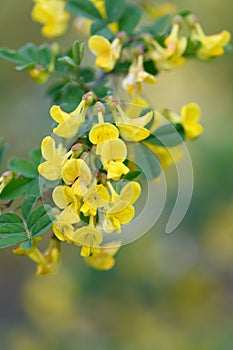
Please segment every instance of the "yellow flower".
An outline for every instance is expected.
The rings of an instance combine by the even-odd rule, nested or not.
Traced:
[[[80,222],[79,211],[81,205],[79,197],[75,195],[73,189],[67,186],[58,186],[53,190],[52,197],[54,202],[60,209],[64,210],[57,216],[57,220],[63,222],[71,224],[73,224]]]
[[[49,136],[46,136],[42,141],[41,147],[42,155],[43,157],[46,161],[42,163],[38,166],[38,171],[40,175],[49,180],[54,181],[52,180],[57,180],[61,178],[61,173],[63,165],[65,161],[66,151],[62,146],[63,145],[59,144],[58,148],[55,148],[55,142],[53,138]]]
[[[90,256],[92,247],[97,248],[98,248],[101,243],[102,243],[103,239],[102,233],[98,230],[97,230],[93,224],[93,216],[90,216],[90,221],[89,225],[80,228],[75,231],[70,237],[73,243],[79,246],[82,246],[81,252],[81,256],[87,257]]]
[[[154,76],[145,71],[143,67],[143,55],[139,55],[137,59],[133,62],[129,69],[128,75],[125,77],[122,83],[123,88],[131,95],[137,94],[141,94],[143,89],[143,83],[151,84],[155,84],[158,80]]]
[[[32,11],[31,15],[33,20],[42,24],[43,24],[42,30],[42,34],[48,38],[52,38],[63,35],[66,31],[70,15],[68,11],[65,9],[66,1],[62,0],[34,0],[35,4]]]
[[[37,276],[40,276],[54,274],[56,273],[59,265],[60,259],[60,244],[58,240],[56,239],[51,239],[50,244],[48,248],[44,253],[44,254],[41,253],[37,247],[32,253],[28,254],[29,258],[37,263],[37,273],[36,271]]]
[[[132,204],[137,200],[141,192],[141,186],[136,182],[131,182],[126,185],[121,191],[120,195],[117,194],[110,182],[107,182],[112,194],[112,202],[107,205],[104,210],[104,217],[103,228],[106,233],[110,233],[114,232],[121,233],[121,225],[129,223],[133,219],[135,212],[134,208]]]
[[[97,155],[100,155],[103,166],[106,171],[107,169],[107,177],[108,179],[119,180],[120,178],[123,174],[127,174],[129,172],[129,168],[123,164],[123,162],[126,158],[127,154],[127,148],[124,142],[120,139],[112,139],[104,142],[98,145],[96,152]]]
[[[110,72],[114,67],[116,63],[120,56],[122,46],[121,39],[119,38],[115,38],[111,44],[107,39],[106,40],[103,36],[95,35],[89,39],[88,44],[91,51],[97,56],[96,61],[95,63],[96,67],[100,68],[107,72]]]
[[[229,32],[225,30],[218,34],[207,36],[205,35],[201,26],[199,23],[195,23],[194,30],[191,36],[192,40],[197,40],[201,43],[201,47],[198,49],[196,53],[199,58],[205,60],[213,57],[220,56],[224,54],[224,48],[229,42],[231,38],[231,36]]]
[[[152,111],[147,113],[143,116],[134,118],[129,118],[119,105],[116,106],[116,107],[120,115],[119,116],[115,110],[112,111],[112,112],[116,124],[120,131],[120,133],[121,137],[128,141],[133,141],[137,142],[141,141],[146,138],[150,135],[150,131],[143,127],[149,123],[153,116],[153,112]]]
[[[91,251],[92,255],[85,258],[86,263],[90,266],[98,270],[110,270],[115,264],[115,260],[113,256],[116,254],[120,247],[119,243],[117,241],[116,243],[112,242],[112,243],[105,244],[105,245],[99,248],[93,248]]]
[[[90,183],[92,179],[92,175],[90,170],[88,166],[84,160],[80,159],[69,159],[65,164],[63,167],[62,172],[62,177],[64,181],[67,185],[72,185],[73,190],[75,195],[82,196],[84,192],[85,192],[87,187]]]
[[[180,113],[181,114],[180,116],[174,112],[166,111],[166,116],[170,121],[174,123],[178,123],[182,124],[183,127],[185,132],[185,135],[188,140],[192,140],[198,137],[203,131],[203,127],[199,123],[199,121],[201,117],[201,111],[199,106],[195,103],[190,103],[188,104],[183,106]]]
[[[154,63],[158,70],[169,70],[177,67],[185,63],[185,58],[181,56],[183,55],[186,49],[187,45],[187,37],[179,37],[179,24],[175,23],[172,28],[170,35],[166,38],[164,43],[166,47],[162,47],[157,41],[152,41],[152,46],[153,48],[149,49],[149,53],[146,57],[150,58]]]
[[[57,135],[61,137],[67,138],[71,138],[75,136],[77,133],[81,125],[84,121],[88,106],[87,107],[86,102],[83,98],[82,100],[78,106],[73,112],[69,113],[64,112],[60,107],[61,106],[54,105],[51,107],[50,112],[51,116],[58,124],[58,126],[53,129],[53,132]]]
[[[175,163],[180,160],[183,156],[183,155],[179,146],[172,147],[166,148],[168,147],[158,146],[147,142],[143,142],[143,144],[149,148],[158,158],[162,168],[164,169],[173,164],[177,164]]]
[[[33,68],[29,70],[29,74],[32,79],[38,84],[43,84],[48,81],[49,76],[49,72],[46,70],[41,70],[37,68]]]
[[[97,209],[103,207],[110,199],[109,193],[108,192],[106,188],[101,184],[93,186],[84,193],[83,198],[83,202],[84,202],[80,210],[85,216],[91,215],[95,216],[97,213]]]
[[[111,139],[117,139],[119,136],[119,130],[113,125],[109,123],[101,123],[103,124],[98,124],[94,125],[90,131],[89,136],[89,138],[92,144],[97,144],[97,145]]]
[[[72,224],[64,222],[65,221],[57,221],[53,223],[52,228],[55,235],[60,241],[67,241],[68,243],[72,243],[72,241],[70,238],[72,235],[74,231]]]

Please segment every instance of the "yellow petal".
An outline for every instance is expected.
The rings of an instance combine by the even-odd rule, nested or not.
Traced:
[[[120,135],[123,136],[121,137],[128,141],[133,141],[137,142],[141,141],[145,139],[150,136],[150,131],[145,128],[142,128],[135,125],[130,125],[122,123],[118,123],[117,125],[120,131]]]
[[[49,136],[46,136],[42,141],[41,146],[41,150],[43,158],[47,160],[51,160],[53,158],[55,151],[55,142],[53,138]]]
[[[110,255],[102,253],[103,254],[95,254],[91,256],[86,257],[86,259],[85,260],[88,265],[98,270],[110,270],[115,264],[115,259]]]
[[[62,163],[57,163],[53,161],[46,161],[44,162],[38,166],[38,170],[39,174],[48,180],[53,181],[60,179],[61,179],[61,173]]]
[[[129,172],[129,168],[123,163],[120,161],[118,161],[112,160],[104,164],[104,169],[107,170],[107,177],[108,179],[112,179],[118,181],[122,175],[124,175],[128,173]]]
[[[90,50],[97,56],[106,56],[110,54],[111,52],[111,45],[109,41],[102,36],[96,35],[92,35],[88,41],[88,45]]]
[[[97,247],[102,243],[103,239],[102,233],[94,227],[90,225],[87,226],[83,227],[82,227],[76,230],[70,237],[75,244],[80,245],[91,247]]]
[[[58,123],[64,122],[65,120],[69,119],[69,117],[70,115],[62,110],[60,106],[54,105],[50,108],[50,114],[53,119]]]
[[[122,162],[126,159],[127,153],[127,148],[124,142],[120,139],[114,139],[106,141],[105,142],[101,144],[100,152],[101,156],[101,160],[103,164],[104,165],[110,161],[113,160],[117,161]]]
[[[74,230],[73,226],[71,224],[60,221],[57,221],[53,223],[52,228],[55,235],[60,241],[65,241],[65,240],[69,243],[71,243],[71,240],[68,238],[73,235]]]
[[[90,129],[89,137],[90,141],[94,144],[98,144],[102,143],[107,140],[113,139],[117,139],[119,136],[119,132],[117,128],[113,125],[109,123],[106,123],[102,124],[98,124],[92,127],[91,131]]]
[[[91,180],[92,177],[91,172],[88,166],[84,160],[80,159],[71,159],[67,161],[63,167],[62,172],[62,177],[66,184],[70,185],[74,183],[77,178],[80,177],[85,184],[89,184]]]
[[[199,106],[195,103],[191,103],[182,107],[181,112],[182,121],[184,124],[197,122],[200,120],[201,116],[201,111]]]

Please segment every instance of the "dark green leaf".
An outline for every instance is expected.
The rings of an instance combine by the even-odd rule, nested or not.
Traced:
[[[142,172],[141,170],[136,170],[132,171],[127,174],[123,176],[123,179],[130,181],[132,181],[138,177]]]
[[[38,174],[35,168],[28,160],[22,159],[13,158],[9,161],[8,166],[8,168],[16,173],[23,175],[24,177],[31,178],[35,178]]]
[[[84,54],[84,49],[85,45],[82,41],[81,44],[78,40],[74,42],[72,48],[72,53],[73,59],[75,64],[79,66],[80,65]]]
[[[34,225],[36,224],[39,219],[45,215],[49,215],[47,214],[50,213],[51,209],[51,206],[47,205],[42,205],[37,208],[29,215],[27,223],[29,229],[31,230]]]
[[[21,208],[22,214],[25,220],[27,220],[31,212],[33,207],[36,203],[38,199],[38,197],[32,195],[28,197],[24,200],[24,201]]]
[[[111,23],[114,22],[118,21],[122,16],[126,9],[126,1],[124,0],[119,0],[115,1],[111,0],[105,0],[105,6],[107,17],[107,21]],[[130,15],[131,17],[131,14]]]
[[[0,216],[0,221],[1,225],[3,223],[10,223],[23,224],[23,221],[22,220],[17,214],[13,213],[5,213],[1,215]]]
[[[0,200],[12,200],[17,198],[24,194],[26,190],[28,183],[32,180],[28,178],[15,178],[11,180],[11,181],[3,190],[0,194]]]
[[[95,78],[95,74],[94,70],[93,70],[89,68],[81,68],[83,69],[79,69],[79,77],[86,83],[93,82]]]
[[[3,223],[5,224],[1,224],[0,229],[0,236],[2,236],[4,234],[26,234],[25,228],[20,224],[16,223]]]
[[[80,16],[81,16],[92,19],[102,19],[102,17],[98,10],[97,9],[90,0],[68,0],[66,6],[69,11],[75,15]]]
[[[184,138],[184,131],[181,125],[179,124],[167,124],[162,126],[157,129],[146,139],[143,141],[160,146],[167,147],[172,147],[177,145],[183,142]]]
[[[149,181],[159,176],[161,171],[161,168],[160,163],[158,159],[154,153],[144,145],[140,143],[136,145],[135,156],[136,154],[136,163],[138,167],[142,170],[142,175]]]
[[[144,69],[149,73],[155,76],[156,74],[157,76],[158,72],[155,66],[153,61],[149,60],[151,61],[145,61],[144,64]]]
[[[52,225],[52,221],[51,217],[46,214],[44,216],[40,217],[37,221],[32,227],[31,229],[32,233],[32,237],[34,238],[39,236],[46,232],[51,226]]]
[[[26,188],[26,192],[25,190],[26,196],[31,196],[31,195],[39,197],[40,196],[40,192],[39,177],[36,177],[36,178],[29,182]]]
[[[67,56],[62,56],[64,57],[60,57],[59,56],[58,61],[61,63],[73,70],[76,70],[76,72],[78,67],[77,66],[71,57]]]
[[[29,156],[32,162],[37,169],[38,166],[41,162],[42,157],[41,150],[42,149],[38,149],[31,151],[29,154]]]
[[[107,26],[106,22],[105,22],[102,20],[97,20],[92,22],[90,31],[92,36],[93,35],[95,34],[97,35],[101,35],[105,37],[106,39],[111,40],[113,39],[114,35],[110,29]]]
[[[1,238],[0,241],[0,248],[4,248],[9,247],[13,245],[15,245],[28,240],[29,239],[25,236],[20,234],[21,235],[7,235]]]
[[[119,22],[119,29],[120,31],[124,31],[129,34],[131,34],[140,21],[142,12],[140,8],[136,5],[131,4],[127,4],[123,15],[120,19]]]

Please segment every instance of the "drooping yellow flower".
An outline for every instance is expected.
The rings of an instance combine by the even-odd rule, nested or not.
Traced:
[[[31,15],[33,20],[42,24],[43,24],[42,30],[42,34],[48,38],[52,38],[63,35],[66,31],[68,23],[70,17],[69,12],[65,9],[66,1],[62,0],[34,0],[35,4],[32,11]]]
[[[119,196],[115,191],[110,182],[107,182],[112,194],[112,202],[107,205],[104,209],[104,217],[103,228],[106,233],[110,233],[114,232],[121,233],[121,225],[129,223],[133,219],[135,212],[134,208],[132,204],[137,200],[141,192],[141,186],[136,182],[132,181],[125,186]]]
[[[119,129],[121,137],[128,141],[134,141],[138,142],[141,141],[146,138],[150,135],[150,131],[143,127],[149,123],[153,116],[153,112],[152,111],[147,113],[143,116],[134,118],[129,118],[119,105],[117,105],[116,108],[118,110],[119,114],[117,114],[116,110],[113,110],[112,112],[116,124]]]
[[[84,193],[83,198],[83,202],[84,202],[80,210],[85,216],[89,216],[90,215],[95,216],[97,213],[97,209],[102,207],[108,203],[110,199],[110,198],[109,194],[107,190],[102,184],[98,184],[93,186]]]
[[[61,241],[65,241],[68,243],[72,243],[71,237],[74,231],[74,226],[73,228],[72,224],[64,222],[65,221],[55,221],[52,226],[52,229],[56,237]]]
[[[186,49],[187,45],[187,38],[183,36],[184,37],[179,37],[179,24],[175,23],[172,28],[170,35],[166,38],[164,43],[165,47],[162,47],[156,40],[152,41],[152,46],[149,50],[147,57],[153,61],[155,65],[158,70],[168,70],[173,69],[185,63],[185,58],[181,56],[183,55]]]
[[[108,179],[119,180],[120,178],[123,174],[127,174],[129,172],[129,168],[123,163],[126,158],[127,154],[127,148],[124,142],[120,139],[110,139],[98,145],[98,147],[95,154],[100,155],[100,156],[104,169],[107,170],[107,177]]]
[[[217,34],[208,36],[204,34],[203,30],[200,24],[196,23],[194,26],[194,29],[191,36],[192,40],[197,40],[201,43],[201,47],[198,49],[196,53],[199,58],[204,60],[207,59],[214,57],[220,56],[224,54],[224,48],[229,42],[231,38],[231,33],[225,30]]]
[[[115,265],[115,261],[114,256],[120,248],[120,243],[116,242],[117,243],[111,242],[99,248],[93,248],[91,251],[91,256],[86,257],[85,260],[88,265],[98,270],[109,270]]]
[[[38,166],[38,171],[40,175],[47,179],[51,181],[60,179],[61,177],[61,173],[63,165],[66,160],[66,151],[60,143],[57,149],[55,146],[55,142],[53,138],[49,136],[46,136],[42,141],[41,147],[42,155],[43,157],[46,161],[42,163]]]
[[[94,36],[91,36],[88,42],[89,48],[97,57],[95,63],[96,67],[100,68],[107,72],[110,72],[114,67],[116,63],[120,56],[122,45],[121,39],[119,38],[115,38],[111,44],[107,39],[102,36],[96,35],[92,35]]]
[[[48,70],[41,70],[35,67],[35,68],[30,69],[29,72],[30,77],[38,84],[43,84],[47,81],[49,77],[49,73]]]
[[[62,172],[62,177],[64,181],[67,185],[72,185],[73,190],[75,195],[82,196],[85,191],[86,193],[87,186],[91,183],[92,177],[91,171],[85,161],[81,159],[69,159],[65,164],[63,167]]]
[[[57,216],[57,220],[62,222],[73,224],[80,222],[79,211],[81,205],[79,197],[75,195],[73,189],[67,186],[58,186],[53,190],[52,197],[54,202],[60,209],[64,210]]]
[[[130,67],[129,70],[128,74],[124,79],[122,83],[122,86],[130,95],[141,94],[143,89],[143,83],[151,84],[155,84],[158,80],[153,75],[145,71],[143,67],[143,55],[139,55],[134,61]]]
[[[90,256],[92,247],[93,248],[98,248],[101,243],[102,243],[103,239],[102,233],[97,229],[96,228],[93,223],[93,216],[90,216],[90,220],[89,225],[80,228],[75,231],[70,237],[73,243],[79,246],[82,246],[81,252],[81,256],[87,257]]]
[[[64,112],[61,108],[60,106],[54,105],[51,107],[50,112],[51,116],[58,124],[58,126],[53,129],[53,132],[57,135],[61,137],[67,138],[71,138],[75,136],[77,133],[81,125],[84,121],[88,106],[87,107],[86,102],[83,98],[82,100],[78,106],[73,112],[69,113]]]
[[[40,276],[54,274],[56,273],[59,265],[60,259],[60,242],[56,239],[51,239],[48,249],[42,254],[38,248],[35,248],[32,253],[28,254],[29,258],[37,263],[37,273],[36,271],[37,276]]]

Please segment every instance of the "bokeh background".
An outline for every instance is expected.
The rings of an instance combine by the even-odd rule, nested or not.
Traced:
[[[168,107],[178,112],[183,104],[195,101],[201,105],[205,132],[198,141],[188,144],[194,168],[195,184],[191,205],[183,221],[171,235],[165,234],[165,225],[176,194],[176,169],[168,169],[169,194],[165,210],[159,221],[151,231],[135,242],[124,247],[117,256],[117,263],[114,269],[108,272],[98,272],[87,267],[81,259],[76,248],[70,246],[63,251],[63,263],[59,273],[55,276],[40,278],[34,277],[34,265],[25,258],[14,256],[10,249],[0,251],[0,348],[8,350],[40,350],[45,348],[57,350],[197,350],[233,350],[233,161],[233,86],[232,82],[233,74],[232,53],[208,63],[190,61],[184,66],[172,72],[162,74],[151,95],[151,90],[145,91],[145,95],[158,108]],[[26,73],[16,72],[12,64],[2,60],[0,65],[1,83],[0,105],[1,109],[0,135],[4,136],[9,146],[8,155],[26,156],[29,150],[38,147],[42,138],[50,132],[49,100],[44,97],[46,87],[35,86]],[[44,40],[40,34],[40,26],[29,19],[33,1],[0,0],[0,45],[16,49],[30,41],[40,45]],[[233,33],[233,2],[229,0],[181,1],[173,0],[178,10],[190,9],[196,13],[208,34],[227,29]],[[73,32],[60,40],[62,46],[67,47],[79,34]]]

